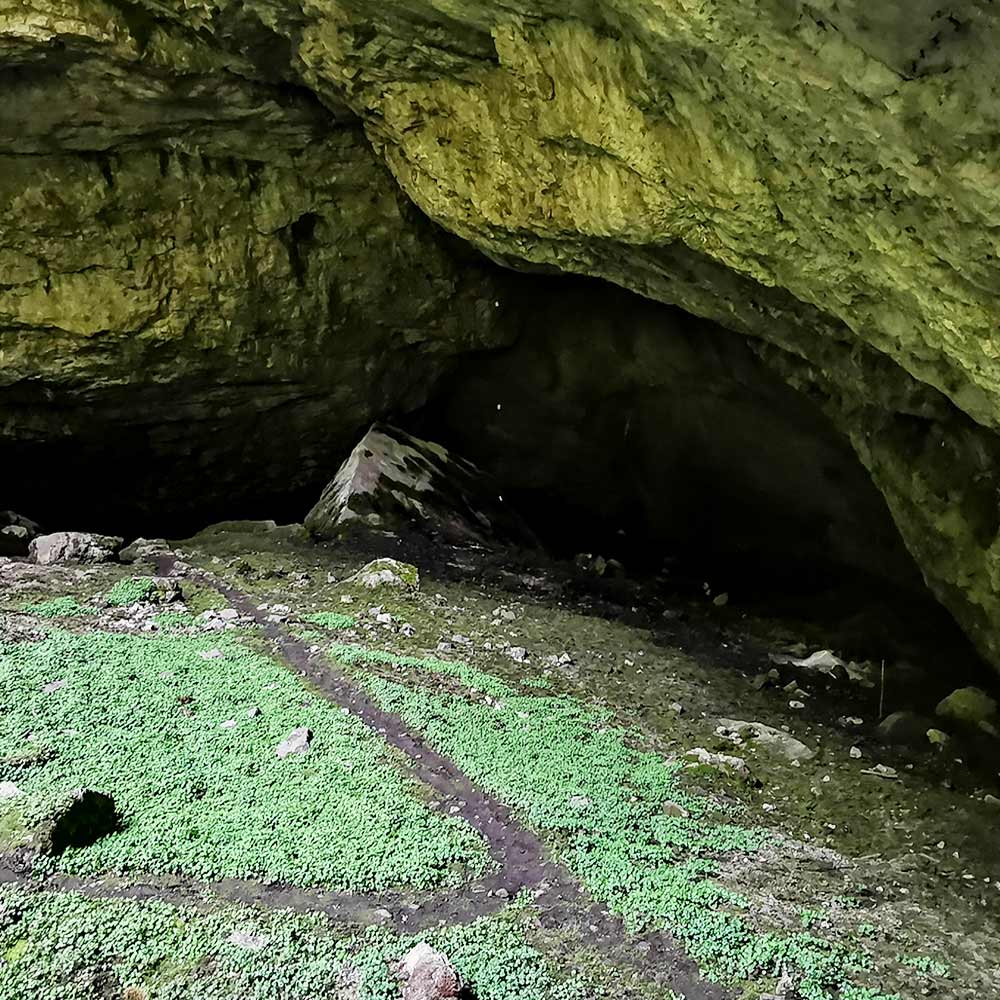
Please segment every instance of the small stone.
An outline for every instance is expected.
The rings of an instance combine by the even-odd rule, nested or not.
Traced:
[[[212,660],[220,658],[223,656],[222,652],[217,649],[199,652],[199,656],[204,660]]]
[[[400,628],[400,633],[407,638],[412,638],[416,633],[415,627],[409,623],[404,623]]]
[[[218,617],[225,621],[234,621],[240,617],[240,612],[234,608],[224,608],[218,612]]]
[[[69,684],[65,679],[59,679],[46,683],[41,690],[46,694],[52,694],[64,688]]]
[[[701,764],[719,769],[732,771],[748,782],[754,781],[749,767],[744,759],[738,757],[711,752],[702,747],[697,747],[687,751],[687,755],[695,757]]]
[[[798,700],[789,700],[789,707],[794,710],[800,710],[805,708],[805,704]]]
[[[393,619],[392,615],[386,612],[382,612],[375,617],[375,621],[379,624],[390,625],[393,623]]]
[[[668,706],[671,711],[678,715],[681,715],[685,713],[685,707],[681,703],[674,701]]]
[[[235,931],[227,938],[228,942],[236,946],[247,950],[260,952],[265,949],[270,942],[269,938],[265,936],[243,931]]]
[[[888,779],[894,779],[898,776],[898,772],[893,768],[889,766],[881,764],[876,764],[873,768],[862,770],[861,773],[868,774]]]
[[[672,801],[665,801],[662,807],[665,815],[676,818],[690,818],[690,812],[682,806]]]
[[[528,652],[524,647],[514,646],[509,649],[508,652],[509,657],[516,662],[521,663],[527,662],[528,658]]]
[[[933,746],[944,747],[950,740],[950,736],[942,730],[935,728],[931,728],[926,732],[927,739]]]
[[[259,717],[262,715],[262,711],[258,706],[254,706],[249,708],[247,712],[247,719],[254,719]]]
[[[856,746],[852,746],[849,752],[851,759],[860,759],[862,756],[862,752],[860,748]]]
[[[0,801],[8,800],[19,797],[22,793],[21,789],[11,781],[2,781],[0,784]]]
[[[292,731],[287,738],[277,746],[275,752],[278,757],[283,759],[290,755],[301,755],[309,751],[313,736],[312,731],[305,727],[299,727]]]
[[[229,719],[219,724],[221,725],[218,727],[225,730],[230,730],[236,728],[237,724],[236,720]]]
[[[991,794],[986,794],[984,798],[984,803],[993,807],[1000,807],[1000,798],[997,797]],[[2,792],[0,792],[0,796],[2,796]]]
[[[493,894],[496,898],[505,899],[505,900],[510,898],[510,894],[508,890],[502,887],[495,890]]]
[[[582,811],[591,807],[592,801],[589,797],[581,795],[575,795],[569,798],[569,806],[575,810]]]

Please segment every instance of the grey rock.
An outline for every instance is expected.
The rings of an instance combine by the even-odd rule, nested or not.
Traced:
[[[231,944],[246,950],[259,952],[263,950],[269,945],[270,941],[268,937],[250,932],[244,931],[234,931],[229,936],[227,940]]]
[[[29,558],[38,565],[48,565],[65,562],[86,563],[97,563],[111,561],[122,544],[123,538],[80,532],[58,532],[52,534],[38,536],[31,541],[29,548]]]
[[[974,687],[966,687],[955,690],[936,706],[936,715],[964,726],[981,727],[983,723],[995,724],[998,706],[997,701],[981,689]]]
[[[140,537],[121,550],[119,557],[121,562],[130,564],[139,561],[148,560],[158,556],[169,555],[172,550],[165,539],[148,539]]]
[[[302,755],[309,751],[313,736],[312,731],[305,727],[299,727],[294,730],[276,747],[275,752],[278,757],[283,759],[291,755]]]
[[[345,582],[350,585],[360,586],[370,590],[386,588],[392,589],[413,590],[419,588],[419,574],[416,567],[390,558],[381,558],[368,563]]]
[[[802,761],[810,759],[815,756],[815,751],[789,734],[759,722],[727,719],[716,719],[718,733],[738,744],[744,743],[760,746],[791,761]]]
[[[10,781],[0,781],[0,801],[4,801],[16,798],[23,794],[21,790],[17,785]]]

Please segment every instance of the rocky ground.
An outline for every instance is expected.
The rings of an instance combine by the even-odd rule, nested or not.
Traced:
[[[931,719],[938,741],[890,746],[876,728],[910,681],[898,673],[884,686],[879,649],[867,660],[817,653],[819,635],[750,617],[713,589],[683,601],[594,572],[596,560],[577,566],[394,540],[317,546],[298,528],[233,522],[179,543],[141,549],[133,565],[0,562],[0,996],[11,999],[368,998],[454,996],[455,982],[424,983],[397,963],[417,944],[428,943],[453,962],[469,996],[490,1000],[656,997],[834,1000],[989,997],[1000,991],[1000,864],[996,858],[997,772],[980,740],[963,740],[953,720]]]

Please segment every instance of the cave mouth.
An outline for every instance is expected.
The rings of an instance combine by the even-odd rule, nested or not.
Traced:
[[[934,665],[946,656],[954,677],[981,678],[989,673],[960,629],[930,593],[895,528],[884,501],[851,448],[815,403],[766,369],[743,337],[674,309],[592,279],[516,274],[516,333],[508,346],[461,355],[415,411],[379,414],[421,438],[436,442],[483,468],[544,545],[547,557],[571,562],[582,554],[620,562],[629,578],[663,597],[707,604],[722,599],[741,615],[808,622],[821,628],[849,655],[868,658],[878,652]],[[126,537],[186,538],[215,522],[249,518],[299,523],[367,427],[324,427],[311,389],[271,410],[233,408],[209,384],[184,387],[198,402],[186,409],[175,388],[145,390],[141,415],[128,391],[119,391],[101,407],[50,397],[74,432],[56,440],[9,440],[0,447],[0,465],[11,472],[0,504],[32,518],[48,530],[90,530]],[[297,433],[327,440],[323,458],[298,462]],[[269,469],[259,487],[254,469]]]

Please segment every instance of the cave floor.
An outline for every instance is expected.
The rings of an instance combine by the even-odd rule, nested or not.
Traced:
[[[948,748],[934,752],[890,749],[873,740],[879,691],[869,663],[832,675],[801,670],[796,684],[762,685],[771,652],[804,652],[817,637],[742,617],[730,607],[664,607],[621,582],[584,580],[575,568],[421,544],[314,546],[297,529],[233,523],[179,543],[153,564],[46,567],[0,562],[0,995],[5,1000],[101,998],[387,998],[400,995],[392,966],[418,940],[443,949],[481,1000],[672,997],[831,1000],[1000,996],[1000,862],[987,774]],[[118,830],[51,856],[31,854],[32,834],[67,793],[80,787],[110,793],[122,819]],[[419,589],[367,589],[347,579],[370,558],[404,556],[421,570]],[[166,603],[149,580],[169,572],[181,596]],[[308,730],[308,752],[275,753],[295,730]]]

